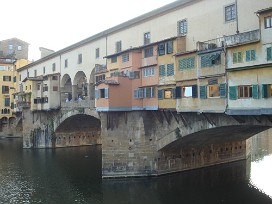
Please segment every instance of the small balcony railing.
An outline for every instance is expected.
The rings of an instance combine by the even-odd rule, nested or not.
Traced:
[[[218,38],[207,41],[202,42],[198,42],[197,44],[197,48],[199,51],[212,50],[219,48],[225,47],[224,46],[224,38],[222,37],[223,38]]]

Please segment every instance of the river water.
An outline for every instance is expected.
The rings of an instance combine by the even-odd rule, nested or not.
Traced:
[[[129,179],[113,180],[101,180],[101,146],[58,149],[42,149],[36,150],[26,149],[22,149],[22,140],[4,138],[0,139],[0,204],[20,203],[68,204],[78,203],[97,204],[95,203],[118,204],[170,204],[174,203],[191,204],[217,204],[221,203],[242,204],[255,204],[272,203],[272,131],[268,131],[252,138],[252,156],[247,160],[186,172],[154,178]]]

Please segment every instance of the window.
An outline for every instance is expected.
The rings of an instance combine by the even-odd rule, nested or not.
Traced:
[[[129,53],[122,55],[122,62],[125,63],[123,62],[128,62],[129,60]]]
[[[10,105],[10,98],[5,98],[4,103],[5,107],[9,107]]]
[[[182,88],[181,91],[182,92],[181,95],[182,98],[197,98],[198,96],[198,86],[196,85],[189,85],[191,86],[186,86],[180,87]],[[180,99],[180,93],[176,93],[178,99],[179,97]],[[178,92],[180,88],[179,89],[177,86]]]
[[[109,98],[109,92],[108,88],[104,88],[106,89],[96,89],[95,92],[95,97],[96,99],[103,98]]]
[[[100,81],[105,80],[105,74],[97,76],[96,77],[96,83]]]
[[[82,54],[78,54],[78,64],[81,64],[82,62]]]
[[[178,21],[177,25],[178,29],[178,33],[179,37],[181,35],[186,35],[187,33],[187,21],[188,20],[184,19],[180,21]]]
[[[68,59],[65,59],[64,67],[67,68],[68,66]]]
[[[169,54],[173,53],[173,41],[169,41],[166,43],[167,47],[167,54]]]
[[[144,45],[150,44],[151,42],[151,36],[150,32],[146,32],[145,34],[144,32]]]
[[[153,56],[153,47],[149,47],[149,48],[144,49],[144,57],[147,58]]]
[[[95,53],[95,57],[97,60],[100,56],[100,49],[98,48],[97,47]]]
[[[236,19],[236,4],[231,4],[233,5],[226,6],[225,9],[225,22],[232,21]]]
[[[154,74],[155,68],[153,67],[151,68],[143,68],[142,72],[143,70],[143,76],[145,77],[154,76]]]
[[[167,64],[167,76],[173,76],[174,74],[174,64]]]
[[[251,98],[252,96],[252,86],[246,85],[248,86],[239,86],[238,89],[238,97],[241,98]]]
[[[180,71],[184,70],[191,69],[195,67],[195,57],[191,57],[187,58],[181,59],[179,61],[179,70],[182,70]]]
[[[11,76],[3,76],[3,81],[11,81]]]
[[[270,48],[267,48],[267,61],[271,61],[272,59],[272,47],[268,47]]]
[[[210,67],[212,66],[221,64],[221,53],[211,53],[213,54],[209,54],[201,56],[201,65],[202,69],[204,67]]]
[[[270,28],[272,27],[272,16],[267,16],[269,17],[265,17],[264,20],[265,25],[265,29]]]
[[[127,73],[130,79],[139,79],[140,77],[140,71],[131,71]]]
[[[262,84],[262,98],[267,98],[272,97],[272,85],[270,84]]]
[[[34,77],[38,76],[37,75],[37,70],[34,70]]]
[[[165,89],[164,92],[164,98],[168,99],[173,98],[173,93],[172,89]]]
[[[220,97],[220,88],[219,84],[215,84],[213,85],[209,85],[208,88],[208,98]]]
[[[46,70],[45,66],[44,68],[43,66],[43,74],[45,74]]]
[[[159,56],[165,55],[165,43],[162,43],[158,44],[158,52]]]
[[[20,45],[18,45],[17,48],[18,51],[21,51],[22,50],[22,46]]]
[[[52,71],[54,72],[56,69],[56,64],[54,62],[52,65]]]
[[[43,92],[49,91],[48,90],[48,86],[45,84],[43,87]]]
[[[58,91],[58,86],[53,86],[53,91]]]
[[[166,75],[165,70],[165,65],[160,65],[159,68],[159,76],[162,77]]]
[[[115,56],[111,58],[111,63],[116,63],[117,61],[117,56]]]
[[[256,51],[254,50],[247,50],[246,53],[246,60],[247,62],[256,60]]]
[[[117,41],[115,47],[116,45],[116,53],[117,53],[122,51],[122,45],[121,41]]]
[[[2,86],[2,94],[8,94],[9,92],[9,86]]]
[[[53,77],[52,75],[52,80],[58,80],[58,76],[54,75]]]
[[[233,53],[233,61],[234,65],[235,63],[239,63],[243,62],[243,57],[242,52],[236,52],[238,53]]]
[[[37,90],[40,90],[41,86],[41,84],[37,84]]]
[[[31,90],[31,85],[29,85],[29,90]]]
[[[9,46],[9,50],[12,50],[13,49],[13,45],[10,44]]]

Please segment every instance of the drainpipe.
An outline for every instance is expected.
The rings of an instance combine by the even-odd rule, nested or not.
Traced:
[[[236,14],[236,27],[237,25],[236,29],[236,33],[239,34],[239,28],[238,15],[238,7],[237,3],[238,5],[238,0],[235,0],[235,4]]]

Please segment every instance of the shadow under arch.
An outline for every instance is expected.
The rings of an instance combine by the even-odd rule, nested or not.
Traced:
[[[57,126],[54,133],[55,135],[55,140],[53,144],[54,147],[62,147],[75,146],[96,145],[100,145],[101,143],[101,124],[100,120],[93,116],[85,114],[80,114],[80,113],[71,116],[67,118],[60,123],[58,127]]]

